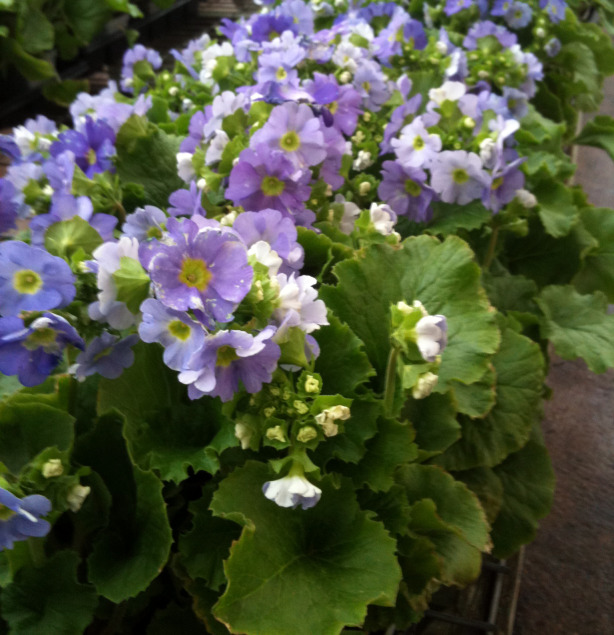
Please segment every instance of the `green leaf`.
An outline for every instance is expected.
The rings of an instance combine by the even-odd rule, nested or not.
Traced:
[[[190,606],[180,607],[177,603],[172,602],[164,608],[156,611],[147,629],[146,635],[167,635],[174,632],[183,635],[208,635],[208,632],[204,625],[198,618]]]
[[[383,492],[389,490],[394,483],[393,477],[396,467],[417,459],[417,446],[413,443],[414,437],[414,431],[412,427],[406,424],[401,424],[395,421],[381,418],[379,422],[378,433],[370,440],[366,444],[367,451],[361,461],[356,465],[350,465],[342,472],[352,477],[357,487],[367,485],[374,491]],[[350,419],[347,425],[352,425]]]
[[[135,314],[139,312],[140,305],[149,295],[149,290],[151,282],[149,276],[138,261],[129,257],[121,257],[120,262],[120,267],[112,274],[112,278],[115,284],[117,295],[117,300],[125,303],[130,311]]]
[[[90,255],[103,241],[99,233],[86,221],[77,216],[69,220],[60,221],[53,224],[45,231],[45,248],[52,254],[63,258],[68,259],[80,248],[84,250],[86,254]]]
[[[348,326],[340,322],[333,314],[328,313],[329,325],[318,330],[314,335],[320,347],[320,354],[316,362],[315,371],[323,377],[323,390],[327,393],[332,394],[337,393],[350,396],[355,394],[356,390],[370,378],[375,372],[370,364],[362,343],[354,334]]]
[[[12,633],[23,635],[59,634],[66,635],[81,635],[91,621],[98,602],[94,588],[90,585],[80,584],[77,579],[77,567],[80,561],[77,553],[67,550],[56,553],[41,566],[36,568],[23,568],[16,574],[13,582],[2,593],[2,617],[9,625]]]
[[[493,526],[492,535],[494,546],[493,555],[500,558],[505,558],[512,554],[522,545],[534,539],[539,519],[547,515],[552,503],[554,488],[554,474],[546,448],[534,440],[530,440],[520,451],[511,455],[493,471],[503,485],[503,496],[501,509]]]
[[[482,506],[486,513],[488,521],[492,524],[497,517],[501,508],[503,499],[503,486],[500,479],[496,475],[493,469],[481,467],[454,473],[455,478],[465,483],[478,497]]]
[[[95,428],[88,434],[81,437],[74,453],[76,462],[89,466],[101,476],[112,497],[109,524],[95,539],[92,552],[88,558],[89,579],[94,583],[99,594],[114,602],[119,603],[142,592],[157,577],[167,561],[172,543],[172,537],[162,493],[162,482],[150,472],[143,472],[130,461],[121,432],[121,424],[117,416],[105,416],[100,418]]]
[[[426,453],[431,456],[442,452],[459,438],[461,426],[456,420],[456,412],[448,395],[432,394],[426,398],[417,400],[409,397],[403,411],[403,418],[408,418],[417,432],[415,440],[421,452]]]
[[[122,181],[137,183],[144,187],[147,203],[165,209],[168,204],[168,198],[171,193],[185,186],[177,174],[176,157],[180,142],[180,137],[168,135],[144,118],[132,115],[119,130],[116,143],[117,155],[116,163],[118,175]]]
[[[588,207],[581,210],[581,221],[585,229],[596,239],[597,245],[587,249],[583,256],[580,270],[573,280],[573,284],[580,293],[585,294],[600,290],[606,294],[610,303],[614,303],[614,210],[606,208],[598,208]]]
[[[143,17],[143,15],[139,8],[134,4],[128,0],[105,0],[105,4],[113,11],[126,13],[135,18]]]
[[[53,65],[49,62],[38,58],[26,52],[20,44],[15,40],[11,38],[2,38],[0,41],[0,59],[6,60],[13,65],[27,80],[34,81],[46,79],[56,76],[56,71]]]
[[[60,450],[67,450],[72,446],[74,431],[74,418],[64,411],[44,403],[44,399],[39,399],[34,395],[21,395],[17,393],[0,405],[0,462],[4,463],[11,473],[17,476],[23,468],[41,452],[49,447],[56,447]]]
[[[45,84],[43,87],[43,94],[45,98],[58,104],[66,107],[70,106],[80,92],[89,92],[89,84],[88,80],[76,80],[68,79],[62,81]]]
[[[458,417],[462,427],[462,437],[441,455],[433,461],[449,470],[464,470],[481,466],[491,467],[498,464],[511,453],[520,449],[529,438],[532,426],[541,416],[541,399],[544,377],[544,361],[538,345],[528,338],[509,329],[504,330],[500,349],[493,359],[496,375],[496,403],[485,418],[473,419],[465,415]]]
[[[537,310],[534,299],[538,292],[538,287],[534,281],[521,275],[512,275],[505,270],[496,273],[484,271],[482,275],[482,281],[491,302],[500,312],[514,311],[533,312]]]
[[[211,506],[214,514],[234,520],[244,526],[241,537],[233,546],[225,567],[229,585],[214,609],[214,615],[237,633],[275,635],[337,635],[345,625],[361,625],[369,602],[393,606],[401,574],[395,555],[395,542],[381,525],[359,509],[351,486],[345,481],[336,490],[328,478],[321,482],[322,498],[313,509],[283,509],[264,497],[260,488],[270,475],[265,465],[251,462],[235,471],[221,483]]]
[[[580,295],[572,286],[549,286],[542,290],[537,301],[544,314],[541,329],[542,337],[550,339],[560,357],[569,360],[582,357],[593,372],[602,373],[614,365],[614,315],[607,315],[607,297],[599,291],[589,295]]]
[[[63,6],[63,12],[67,22],[69,23],[78,39],[84,44],[88,44],[98,32],[102,30],[105,24],[111,16],[111,11],[104,3],[87,0],[70,0],[70,2],[65,2]]]
[[[390,305],[402,300],[410,304],[415,300],[421,301],[430,314],[443,314],[447,317],[449,342],[442,356],[437,392],[443,392],[456,380],[466,383],[477,381],[486,372],[491,354],[496,351],[499,341],[499,333],[485,294],[479,283],[480,272],[470,248],[459,238],[450,236],[442,244],[431,236],[408,237],[400,250],[386,245],[374,245],[368,248],[360,259],[344,261],[335,266],[334,272],[340,283],[335,287],[324,285],[320,291],[320,295],[337,316],[346,323],[365,344],[365,350],[378,374],[379,385],[382,390],[390,346]]]
[[[485,550],[490,546],[489,529],[485,514],[475,494],[463,483],[454,479],[451,475],[439,467],[416,464],[402,466],[397,473],[397,482],[403,486],[410,503],[428,499],[434,502],[437,516],[445,523],[455,529],[460,537],[470,545],[479,550]]]
[[[557,238],[567,235],[577,220],[579,212],[573,201],[573,196],[570,190],[560,183],[552,180],[539,182],[533,189],[539,205],[539,215],[546,230],[549,234]]]
[[[19,35],[19,40],[24,49],[29,53],[36,54],[52,50],[54,46],[54,27],[42,11],[30,3],[26,3],[27,8],[23,17],[23,27]]]
[[[602,149],[607,152],[611,159],[614,160],[614,118],[607,115],[597,115],[594,119],[586,123],[579,135],[574,139],[573,143],[580,145],[589,146]]]
[[[432,220],[425,229],[426,232],[433,234],[447,235],[457,233],[459,229],[465,229],[469,230],[478,229],[492,218],[492,213],[484,207],[480,201],[473,201],[466,205],[451,204],[442,202],[436,202],[431,205],[434,213]]]
[[[160,347],[142,343],[134,347],[135,361],[117,380],[101,379],[98,400],[98,414],[116,410],[124,416],[124,431],[131,457],[143,469],[153,469],[159,472],[162,479],[179,483],[187,477],[189,468],[215,473],[219,467],[218,456],[225,448],[239,444],[234,435],[234,423],[223,417],[219,400],[207,399],[192,401],[187,399],[184,387],[177,381],[176,374],[163,364]]]
[[[210,497],[204,497],[190,504],[190,511],[193,516],[193,525],[191,531],[179,538],[179,548],[180,560],[191,579],[202,578],[212,590],[218,591],[226,582],[223,566],[223,561],[228,557],[231,544],[240,537],[240,529],[236,523],[220,518],[214,517],[209,509]]]

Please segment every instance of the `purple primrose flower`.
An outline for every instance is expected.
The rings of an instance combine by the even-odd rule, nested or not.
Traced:
[[[31,495],[20,499],[5,489],[0,487],[0,507],[5,507],[14,513],[7,518],[3,513],[0,522],[0,550],[13,548],[14,542],[25,540],[30,537],[43,537],[49,532],[51,527],[50,523],[41,518],[51,511],[51,503],[46,497],[39,495]]]
[[[43,250],[19,241],[0,242],[0,315],[16,315],[23,310],[41,311],[65,306],[72,301],[76,293],[73,275],[67,263],[61,258],[52,255]]]
[[[97,373],[108,379],[116,379],[122,374],[124,369],[130,367],[134,361],[134,354],[131,348],[138,342],[138,335],[131,335],[121,340],[117,337],[105,331],[102,335],[93,339],[87,347],[85,351],[79,354],[74,365],[70,369],[78,381],[84,381],[86,377]]]

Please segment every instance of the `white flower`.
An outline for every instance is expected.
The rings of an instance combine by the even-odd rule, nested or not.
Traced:
[[[370,209],[370,219],[376,231],[385,236],[392,234],[398,217],[388,204],[382,204],[372,203]]]
[[[466,90],[465,84],[461,82],[450,81],[446,81],[440,88],[434,88],[429,90],[429,99],[440,105],[446,100],[453,101],[457,101],[465,94]]]
[[[195,171],[192,164],[192,154],[188,152],[181,152],[176,154],[177,164],[177,171],[180,178],[186,183],[190,183],[195,175]]]
[[[277,273],[283,262],[280,256],[273,250],[268,242],[262,240],[254,243],[248,250],[248,257],[251,263],[256,262],[268,267],[268,272],[270,276],[275,276]]]
[[[135,321],[135,316],[130,311],[125,303],[117,300],[117,289],[112,275],[121,267],[121,259],[125,257],[130,258],[139,262],[138,254],[139,244],[137,239],[124,236],[118,242],[114,243],[107,242],[100,246],[93,252],[93,256],[98,264],[97,285],[99,290],[98,300],[88,307],[88,313],[91,318],[98,321],[107,321],[111,327],[121,330],[130,327]]]
[[[340,231],[347,235],[351,234],[354,229],[355,221],[360,214],[360,208],[355,203],[346,201],[343,195],[337,194],[335,197],[335,203],[343,205],[343,215],[340,221],[339,226]],[[370,187],[371,187],[371,183],[365,182]],[[361,184],[361,187],[365,184]]]
[[[298,327],[306,333],[311,333],[322,326],[328,324],[326,306],[322,300],[317,299],[317,291],[312,287],[318,282],[315,278],[308,276],[297,276],[293,274],[289,277],[285,274],[277,274],[276,279],[280,287],[278,305],[274,312],[274,316],[280,325],[276,335],[282,338],[289,327]]]
[[[444,315],[430,315],[420,319],[416,325],[415,329],[417,337],[416,343],[421,354],[424,359],[429,362],[435,361],[436,356],[441,354],[447,343],[447,321]]]
[[[206,153],[205,160],[206,165],[211,165],[220,161],[222,157],[225,148],[229,141],[229,138],[227,134],[224,130],[217,130],[214,134]]]
[[[276,503],[278,506],[286,508],[291,507],[295,508],[300,505],[304,510],[315,506],[321,497],[321,490],[310,482],[302,475],[289,475],[280,479],[264,483],[262,489],[266,498]]]

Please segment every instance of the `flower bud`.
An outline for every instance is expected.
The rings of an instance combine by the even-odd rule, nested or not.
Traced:
[[[85,500],[91,491],[91,488],[88,486],[83,486],[77,483],[70,491],[67,496],[66,501],[71,511],[78,512],[82,506]]]
[[[62,463],[60,459],[51,459],[44,463],[41,470],[42,474],[45,478],[50,478],[59,476],[63,474],[64,470]]]
[[[316,438],[317,438],[317,433],[316,429],[311,426],[303,426],[299,431],[297,435],[297,440],[302,443],[307,443]]]

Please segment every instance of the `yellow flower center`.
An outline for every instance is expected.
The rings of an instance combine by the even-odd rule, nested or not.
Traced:
[[[217,352],[216,366],[228,367],[231,363],[239,358],[234,348],[228,345],[224,345],[219,348]]]
[[[420,136],[416,136],[414,139],[413,144],[413,148],[418,151],[424,149],[425,145],[424,139]]]
[[[183,341],[187,340],[189,338],[191,331],[190,327],[180,320],[178,319],[169,323],[168,328],[169,332],[176,338]]]
[[[298,135],[295,131],[289,131],[282,136],[280,140],[280,147],[284,150],[288,152],[292,152],[298,150],[301,144],[300,139]]]
[[[195,288],[201,292],[206,289],[212,276],[205,263],[202,259],[196,259],[185,257],[182,263],[181,271],[178,276],[179,281],[189,287]]]
[[[280,81],[286,79],[288,74],[284,68],[280,66],[277,70],[276,73],[276,78]]]
[[[466,170],[461,168],[458,168],[453,171],[452,176],[454,182],[458,184],[464,184],[469,180],[469,176]]]
[[[52,328],[46,327],[45,328],[35,329],[34,332],[29,335],[24,343],[24,347],[28,350],[35,350],[42,347],[47,352],[52,352],[57,349],[56,340],[56,333]]]
[[[36,293],[41,289],[43,282],[39,274],[32,270],[23,269],[15,273],[13,277],[13,286],[15,290],[22,294],[32,295]]]
[[[334,101],[333,101],[327,106],[330,113],[334,115],[337,112],[338,108],[338,102]]]
[[[261,189],[264,194],[268,196],[277,196],[284,192],[285,187],[285,183],[276,177],[272,176],[267,176],[262,179],[261,185]]]
[[[418,197],[422,191],[420,185],[411,179],[407,179],[405,182],[405,186],[404,188],[407,193],[414,197]]]
[[[491,186],[493,190],[497,190],[502,185],[503,181],[503,177],[496,177],[498,178],[494,179]]]

